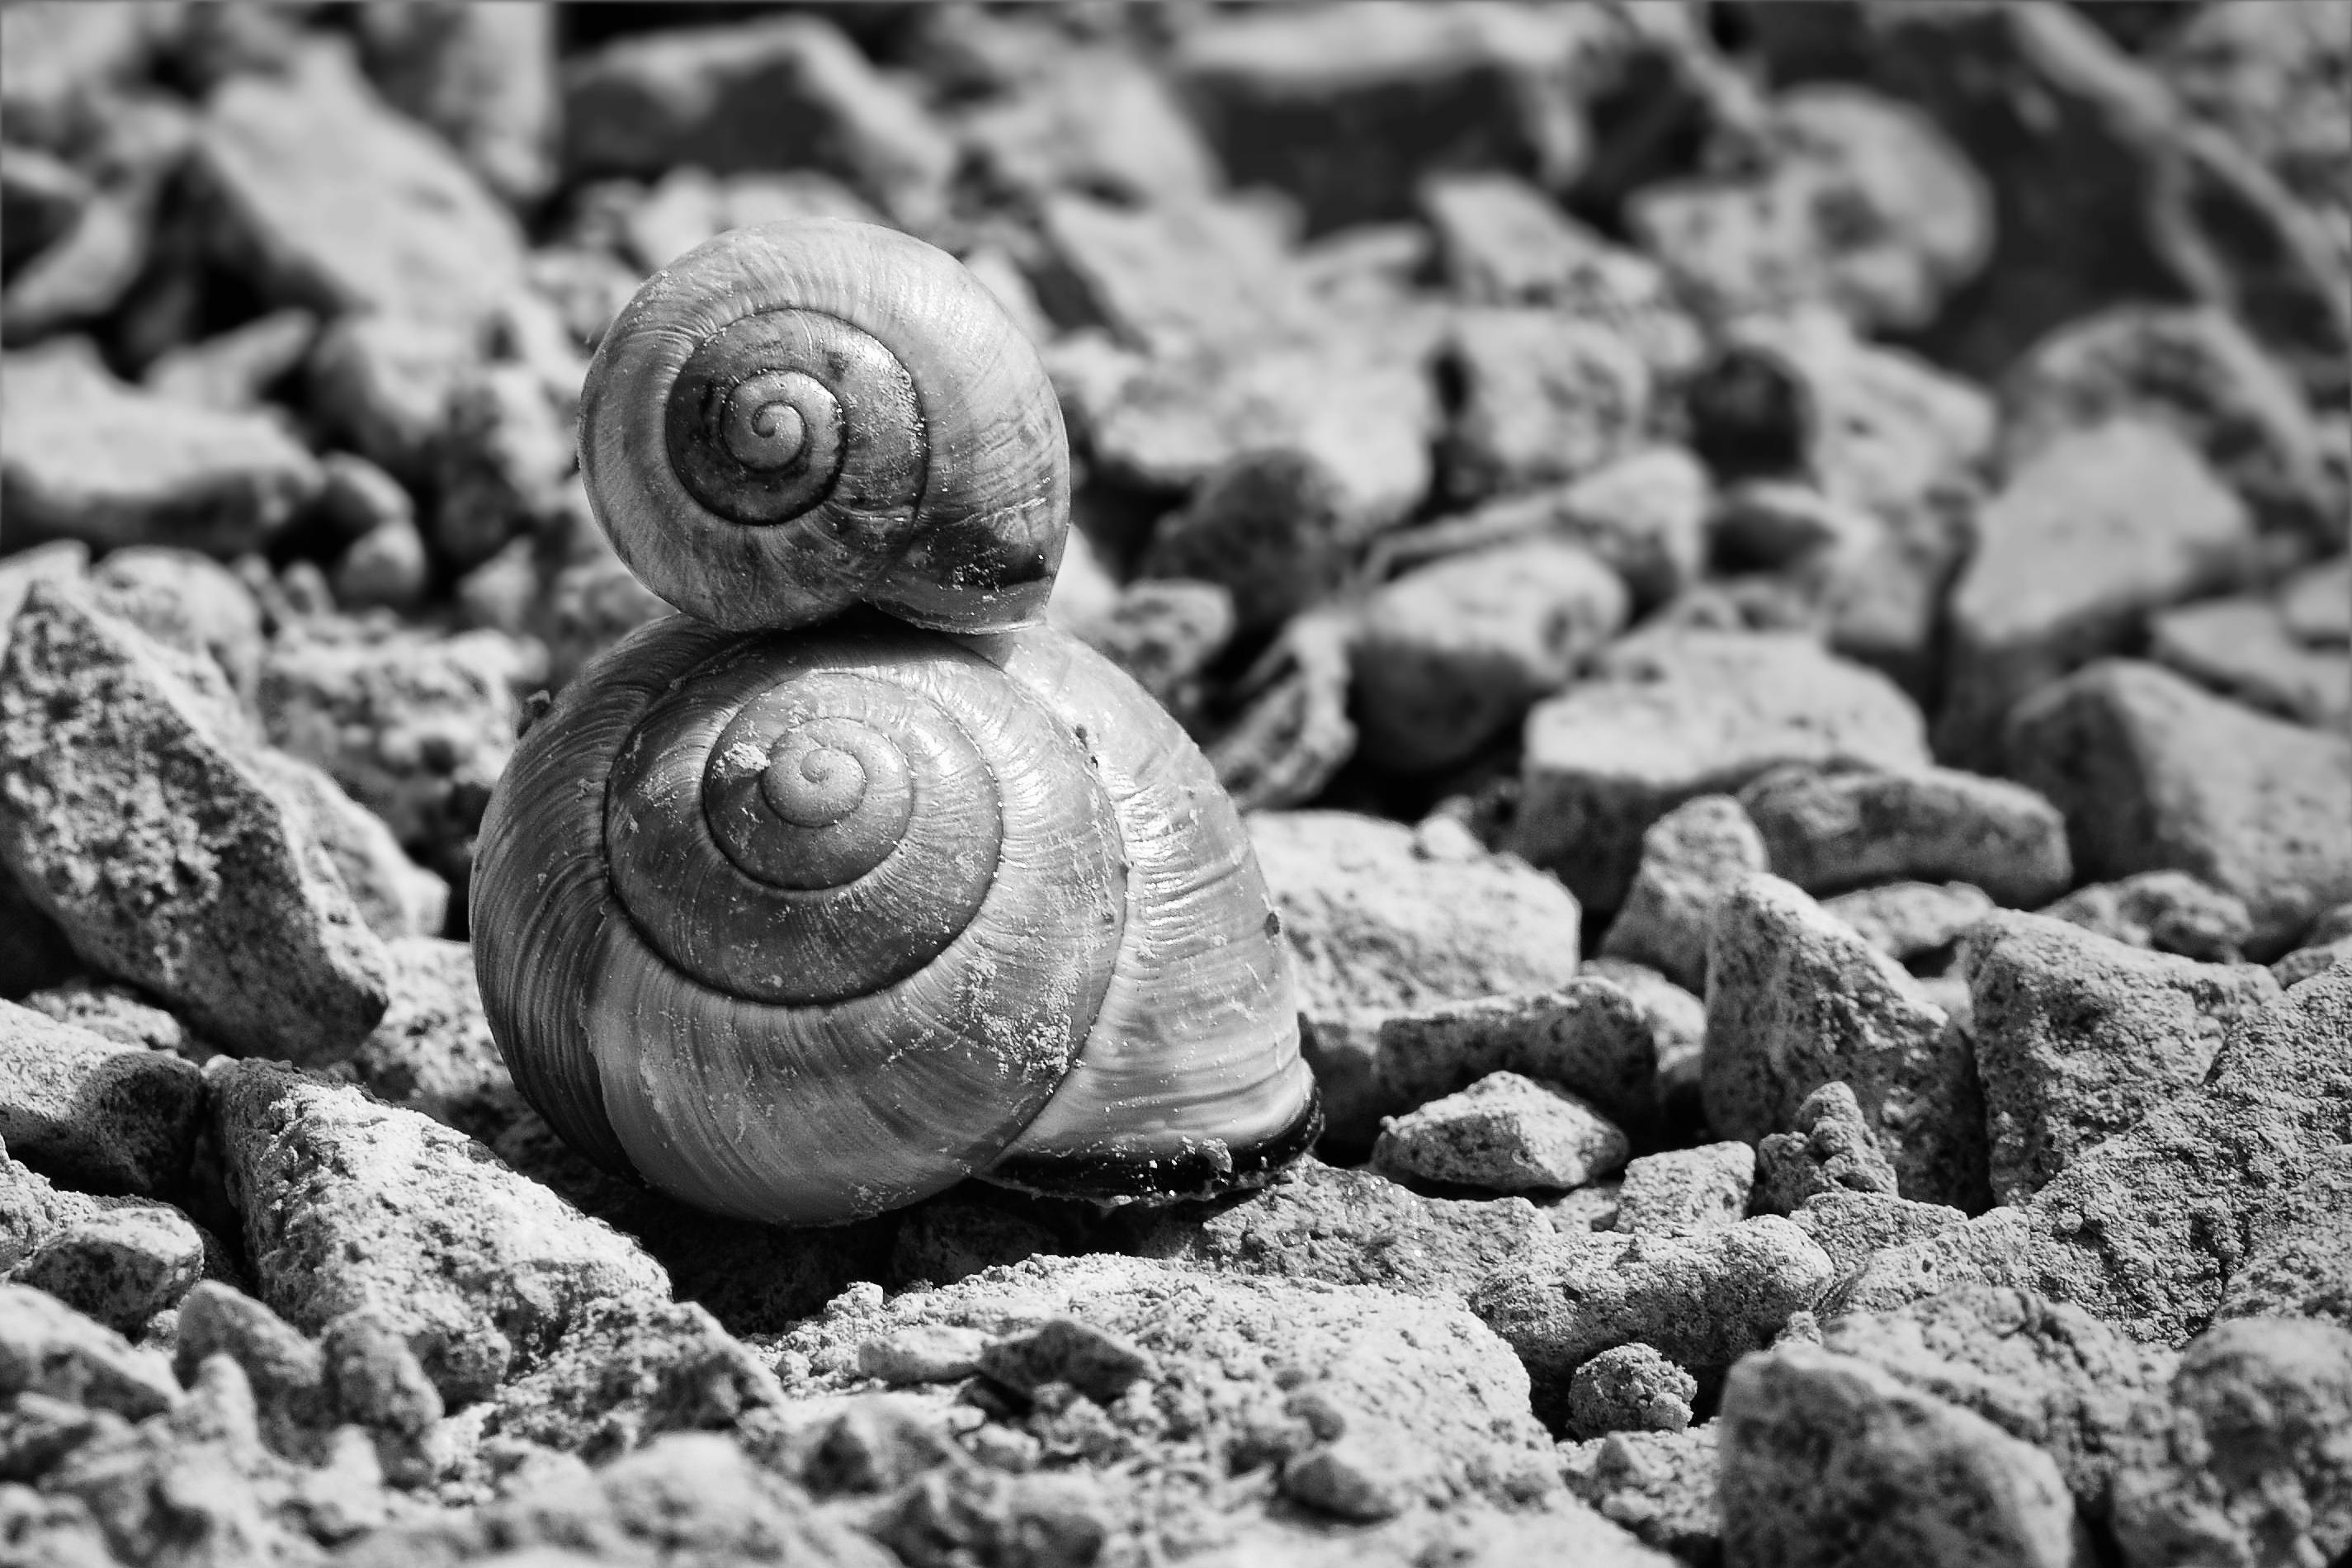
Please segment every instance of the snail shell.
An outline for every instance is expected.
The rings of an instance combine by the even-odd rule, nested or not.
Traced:
[[[1265,1180],[1307,1148],[1321,1127],[1280,931],[1240,816],[1191,739],[1139,686],[1078,642],[1029,621],[1048,594],[1067,526],[1067,460],[1057,403],[1034,353],[982,289],[942,253],[887,229],[817,221],[724,234],[648,282],[604,342],[583,393],[582,451],[592,499],[622,558],[656,592],[692,613],[646,626],[587,667],[522,740],[484,816],[471,888],[476,966],[491,1029],[522,1092],[575,1148],[702,1208],[775,1224],[840,1223],[918,1200],[967,1177],[1107,1200],[1205,1195]]]
[[[979,281],[946,253],[897,231],[843,220],[809,220],[727,232],[698,247],[646,282],[609,329],[592,363],[581,403],[581,460],[594,513],[623,561],[655,594],[698,618],[736,630],[813,625],[862,602],[919,626],[984,632],[1034,623],[1042,613],[1066,535],[1069,484],[1066,440],[1059,404],[1034,348]]]

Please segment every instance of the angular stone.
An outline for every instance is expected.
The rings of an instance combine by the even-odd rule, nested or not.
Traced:
[[[37,1394],[116,1414],[134,1421],[173,1409],[182,1397],[167,1360],[151,1350],[134,1349],[121,1335],[86,1318],[45,1291],[26,1285],[0,1282],[0,1394]]]
[[[2184,872],[2160,869],[2082,888],[2038,912],[2048,918],[2067,921],[2126,945],[2178,954],[2210,963],[2236,963],[2252,931],[2252,918],[2243,900],[2214,889]]]
[[[69,339],[9,356],[0,379],[6,437],[0,441],[0,500],[16,527],[36,536],[67,536],[103,548],[147,543],[186,545],[226,555],[258,547],[281,531],[320,490],[320,472],[310,454],[275,421],[257,414],[219,412],[152,395],[120,383],[100,364],[86,340]]]
[[[2259,966],[2214,965],[2130,948],[2063,921],[2006,910],[1990,918],[1969,934],[1962,956],[1971,994],[1970,1029],[1987,1114],[1990,1173],[1996,1202],[2020,1205],[2090,1149],[2133,1126],[2164,1099],[2200,1084],[2229,1029],[2277,997],[2276,982]]]
[[[15,1282],[42,1289],[101,1324],[125,1335],[137,1335],[157,1313],[174,1305],[197,1280],[205,1258],[205,1237],[182,1212],[164,1204],[114,1207],[73,1223],[42,1243],[9,1276]]]
[[[1823,899],[1822,909],[1852,927],[1872,945],[1902,963],[1936,954],[1951,947],[1965,931],[1995,909],[1993,900],[1974,885],[1958,881],[1937,884],[1902,880]]]
[[[2284,1563],[2337,1561],[2352,1547],[2352,1454],[2347,1454],[2343,1435],[2352,1428],[2352,1331],[2336,1325],[2277,1319],[2251,1319],[2216,1326],[2187,1347],[2170,1387],[2171,1418],[2160,1449],[2122,1468],[2114,1481],[2114,1531],[2126,1561],[2136,1565],[2194,1560]]]
[[[255,408],[292,376],[307,360],[319,332],[319,319],[308,310],[292,309],[275,311],[236,328],[165,352],[150,364],[142,379],[147,390],[162,397],[224,412]]]
[[[451,1404],[485,1396],[499,1381],[541,1359],[593,1301],[629,1294],[667,1295],[668,1278],[636,1245],[501,1164],[472,1141],[418,1114],[374,1103],[355,1089],[331,1087],[274,1063],[227,1063],[212,1077],[215,1132],[264,1300],[294,1324],[314,1330],[364,1306],[397,1326]]]
[[[1041,281],[1048,310],[1071,324],[1102,326],[1122,343],[1161,358],[1208,345],[1295,336],[1315,318],[1279,232],[1257,208],[1220,200],[1187,204],[1120,205],[1074,194],[1058,194],[1045,202],[1039,232],[1054,263]]]
[[[110,551],[91,575],[92,596],[101,608],[133,623],[158,643],[213,659],[239,697],[249,701],[255,690],[266,641],[260,605],[238,575],[209,556],[173,547],[131,546]]]
[[[623,1433],[633,1447],[668,1432],[699,1428],[742,1432],[785,1404],[782,1391],[759,1354],[732,1336],[701,1305],[637,1296],[588,1305],[546,1361],[499,1389],[488,1427],[497,1436],[596,1459]]]
[[[307,374],[312,406],[325,429],[404,483],[419,486],[429,478],[433,446],[446,430],[449,398],[481,353],[477,333],[463,326],[372,313],[341,317],[326,328],[315,350]]]
[[[173,1367],[184,1384],[194,1384],[204,1362],[214,1354],[226,1354],[242,1368],[254,1396],[262,1434],[276,1450],[289,1458],[309,1458],[316,1452],[319,1431],[331,1418],[322,1350],[260,1302],[219,1280],[197,1281],[180,1302]]]
[[[1276,1182],[1239,1200],[1208,1208],[1183,1205],[1129,1215],[1120,1247],[1143,1258],[1175,1262],[1217,1273],[1378,1286],[1405,1295],[1464,1299],[1493,1268],[1538,1244],[1551,1231],[1541,1215],[1522,1197],[1486,1201],[1424,1197],[1368,1171],[1333,1169],[1310,1157]]]
[[[1978,515],[1979,545],[1952,595],[1951,687],[1936,732],[1939,755],[1979,763],[2000,758],[2001,721],[2019,699],[2089,660],[2123,650],[2151,612],[2228,584],[2249,565],[2252,536],[2246,509],[2180,437],[2163,426],[2127,416],[2055,437],[2010,475],[2007,485]]]
[[[1664,814],[1643,831],[1640,862],[1623,904],[1603,935],[1601,953],[1650,964],[1689,992],[1704,994],[1708,929],[1716,904],[1743,878],[1769,868],[1764,843],[1739,802],[1727,795],[1711,795],[1694,797]]]
[[[1698,1392],[1696,1379],[1647,1345],[1635,1342],[1603,1351],[1580,1367],[1570,1379],[1568,1407],[1569,1428],[1581,1437],[1595,1438],[1620,1430],[1680,1432],[1691,1425],[1691,1402]]]
[[[424,1113],[486,1143],[492,1143],[522,1116],[525,1110],[486,1020],[468,944],[419,936],[389,942],[390,1002],[383,1020],[349,1061],[335,1067],[384,1102]]]
[[[2295,574],[2282,585],[2280,600],[2289,628],[2301,642],[2315,646],[2339,647],[2352,642],[2352,555],[2341,554]]]
[[[1619,1206],[1614,1228],[1622,1232],[1671,1236],[1738,1224],[1746,1216],[1757,1163],[1756,1152],[1748,1143],[1732,1142],[1664,1152],[1634,1159],[1627,1164],[1619,1193]]]
[[[1123,1338],[1074,1318],[1059,1317],[991,1343],[981,1356],[981,1371],[998,1383],[1027,1394],[1051,1381],[1065,1384],[1106,1406],[1137,1383],[1156,1380],[1160,1373],[1151,1357]]]
[[[976,1330],[940,1325],[922,1325],[896,1331],[866,1342],[858,1348],[858,1370],[892,1386],[958,1382],[980,1370],[980,1357],[989,1342],[986,1335]]]
[[[13,1003],[0,1002],[0,1136],[13,1153],[79,1187],[147,1194],[177,1183],[187,1174],[203,1108],[203,1078],[195,1065],[174,1055],[121,1044]]]
[[[1885,677],[1832,658],[1802,637],[1673,631],[1627,638],[1604,652],[1593,677],[1535,708],[1527,721],[1522,802],[1506,847],[1558,873],[1588,908],[1612,910],[1621,903],[1638,862],[1641,836],[1658,816],[1695,795],[1736,790],[1760,773],[1781,763],[1852,762],[1889,769],[1916,768],[1927,761],[1917,711]]]
[[[1139,580],[1120,590],[1114,586],[1109,602],[1093,614],[1076,613],[1057,622],[1127,673],[1182,722],[1200,717],[1211,667],[1232,641],[1238,626],[1232,591],[1214,583],[1180,580]],[[1066,553],[1064,577],[1071,565]]]
[[[1970,882],[2004,906],[2037,906],[2063,893],[2073,880],[2063,816],[2050,803],[2023,786],[1957,770],[1938,768],[1903,773],[1798,769],[1777,770],[1748,784],[1739,799],[1766,846],[1772,872],[1817,895],[1900,877]]]
[[[179,1058],[197,1065],[219,1052],[175,1015],[149,1002],[131,988],[112,983],[79,978],[26,995],[23,1006],[118,1045]]]
[[[2186,605],[2151,617],[2148,649],[2150,658],[2210,689],[2262,710],[2321,728],[2341,731],[2352,715],[2352,667],[2340,647],[2309,645],[2295,636],[2282,605],[2263,598],[2233,598]]]
[[[1926,1561],[1979,1568],[2064,1568],[2088,1559],[2089,1545],[2056,1467],[2048,1456],[1972,1413],[1907,1387],[1867,1363],[1805,1346],[1789,1346],[1739,1363],[1726,1382],[1720,1419],[1725,1555],[1727,1562],[1823,1565],[1852,1561]]]
[[[2267,1208],[2242,1259],[2231,1271],[2216,1319],[2258,1316],[2294,1316],[2325,1320],[2352,1331],[2352,1151],[2342,1149],[2321,1160],[2306,1179]]]
[[[983,100],[959,121],[958,140],[989,187],[1034,199],[1056,188],[1100,193],[1133,205],[1192,203],[1213,195],[1223,179],[1212,153],[1167,79],[1115,47],[1077,53],[1001,95]]]
[[[1254,637],[1271,631],[1335,594],[1347,572],[1354,527],[1344,484],[1316,458],[1301,451],[1277,449],[1241,456],[1207,476],[1187,504],[1160,520],[1139,568],[1149,577],[1196,579],[1214,584],[1229,593],[1238,631]]]
[[[2272,719],[2211,696],[2151,665],[2119,659],[2095,665],[2022,702],[2008,727],[2016,775],[2064,811],[2078,873],[2102,881],[2157,869],[2181,869],[2245,901],[2253,923],[2243,945],[2248,957],[2265,962],[2285,951],[2318,911],[2352,897],[2352,817],[2341,808],[2352,784],[2352,737],[2324,733]]]
[[[439,8],[377,6],[361,12],[361,38],[370,73],[391,103],[441,133],[494,195],[526,211],[553,187],[561,107],[555,16],[542,7],[526,5]]]
[[[1412,1504],[1413,1482],[1419,1479],[1418,1456],[1400,1434],[1383,1433],[1378,1438],[1352,1430],[1333,1440],[1320,1443],[1288,1460],[1283,1468],[1281,1484],[1285,1496],[1324,1513],[1356,1523],[1373,1523],[1394,1517]]]
[[[1566,1091],[1509,1072],[1496,1072],[1464,1089],[1387,1121],[1372,1150],[1371,1165],[1385,1174],[1508,1193],[1535,1188],[1573,1188],[1612,1173],[1622,1163],[1630,1148],[1623,1133],[1586,1102]]]
[[[1651,390],[1649,368],[1630,342],[1607,327],[1540,307],[1499,307],[1462,311],[1440,353],[1441,374],[1460,392],[1440,458],[1444,492],[1454,502],[1468,502],[1571,480],[1629,451],[1648,422]]]
[[[1769,1216],[1675,1237],[1603,1233],[1559,1238],[1528,1258],[1509,1262],[1491,1275],[1471,1299],[1471,1309],[1520,1353],[1540,1401],[1563,1399],[1573,1371],[1604,1350],[1639,1341],[1686,1368],[1719,1368],[1771,1342],[1793,1312],[1809,1308],[1832,1277],[1829,1258],[1789,1221]]]
[[[1809,1093],[1795,1109],[1791,1131],[1769,1133],[1757,1145],[1753,1206],[1758,1213],[1790,1214],[1816,1194],[1848,1191],[1895,1195],[1898,1178],[1863,1113],[1853,1089],[1843,1081],[1832,1081]]]
[[[374,311],[403,320],[476,324],[522,282],[523,242],[518,225],[439,138],[386,107],[342,52],[323,47],[307,51],[291,72],[233,77],[207,102],[195,154],[195,176],[215,246],[238,258],[266,298],[329,314]]]
[[[92,963],[173,1002],[225,1047],[315,1060],[350,1053],[373,1026],[385,1006],[384,954],[306,821],[275,789],[206,668],[159,647],[67,590],[40,585],[18,615],[0,684],[0,859]]]
[[[388,941],[439,932],[445,928],[451,894],[449,881],[411,860],[382,817],[353,799],[320,768],[276,748],[256,745],[248,754],[252,765],[318,842],[371,932]]]
[[[1298,970],[1302,1015],[1318,1017],[1558,986],[1574,976],[1578,956],[1577,902],[1553,880],[1502,857],[1449,859],[1423,857],[1412,830],[1391,822],[1340,812],[1257,813],[1249,819],[1252,839]]]
[[[1679,1432],[1615,1432],[1603,1438],[1560,1446],[1563,1472],[1569,1491],[1648,1543],[1691,1563],[1718,1561],[1721,1553],[1717,1423],[1710,1422]]]
[[[796,16],[626,36],[567,65],[563,85],[564,163],[572,174],[651,174],[689,163],[721,174],[796,162],[838,176],[903,222],[934,214],[955,156],[954,145],[904,88],[880,74],[835,25],[819,17]]]
[[[1984,1172],[1982,1110],[1969,1045],[1903,970],[1784,880],[1759,875],[1747,880],[1718,907],[1710,954],[1707,1038],[1702,1069],[1706,1116],[1718,1136],[1752,1141],[1793,1125],[1801,1102],[1825,1083],[1843,1080],[1852,1088],[1866,1121],[1885,1145],[1905,1195],[1969,1208],[1981,1206]]]
[[[1536,540],[1443,559],[1387,584],[1370,598],[1353,650],[1354,699],[1364,754],[1388,767],[1423,772],[1459,763],[1517,721],[1537,700],[1564,686],[1584,658],[1622,627],[1630,609],[1622,581],[1587,550],[1572,544]]]
[[[1844,1277],[1864,1267],[1874,1254],[1925,1237],[1944,1234],[1965,1226],[1968,1217],[1958,1208],[1939,1204],[1917,1202],[1876,1190],[1826,1189],[1815,1192],[1790,1212],[1790,1218],[1829,1256],[1839,1276]]]

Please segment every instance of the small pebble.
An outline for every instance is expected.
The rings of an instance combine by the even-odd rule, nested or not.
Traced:
[[[19,1283],[43,1289],[99,1322],[126,1336],[138,1334],[157,1313],[175,1303],[198,1280],[206,1251],[201,1232],[181,1212],[163,1204],[143,1204],[110,1209],[78,1221],[45,1242],[17,1267],[10,1278]]]
[[[979,1371],[990,1341],[981,1331],[944,1324],[925,1324],[908,1327],[858,1346],[857,1367],[865,1374],[894,1385],[952,1383]]]
[[[1539,1188],[1573,1188],[1619,1169],[1630,1147],[1624,1133],[1581,1097],[1512,1072],[1495,1072],[1465,1089],[1386,1121],[1370,1156],[1374,1168],[1390,1175],[1510,1192]]]
[[[991,1342],[981,1352],[979,1368],[988,1378],[1025,1394],[1049,1382],[1066,1383],[1098,1404],[1111,1404],[1132,1384],[1157,1377],[1160,1371],[1151,1357],[1120,1336],[1072,1318],[1056,1318],[1030,1331]]]
[[[1744,1142],[1723,1142],[1640,1157],[1626,1164],[1620,1192],[1616,1230],[1671,1236],[1738,1223],[1747,1215],[1757,1161],[1756,1151]]]
[[[1593,1439],[1619,1430],[1681,1432],[1690,1425],[1698,1382],[1647,1344],[1633,1342],[1605,1350],[1578,1368],[1570,1382],[1568,1410],[1570,1428],[1578,1436]]]
[[[1400,1438],[1382,1440],[1353,1429],[1338,1438],[1315,1445],[1285,1463],[1280,1484],[1286,1495],[1317,1510],[1353,1522],[1373,1524],[1401,1513],[1413,1500],[1418,1472]]]

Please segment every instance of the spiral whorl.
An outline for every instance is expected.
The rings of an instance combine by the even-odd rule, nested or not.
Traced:
[[[595,512],[623,559],[654,592],[693,615],[733,630],[813,625],[862,601],[917,625],[969,633],[1032,623],[1049,592],[1067,528],[1068,460],[1058,402],[1035,352],[982,285],[944,252],[896,231],[839,220],[804,220],[728,232],[688,253],[645,285],[603,340],[582,395],[581,456]]]

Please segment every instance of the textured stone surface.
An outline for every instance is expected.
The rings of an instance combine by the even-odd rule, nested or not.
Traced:
[[[371,1101],[354,1089],[329,1086],[272,1063],[226,1063],[211,1079],[216,1135],[264,1300],[295,1324],[314,1330],[362,1306],[397,1325],[445,1396],[454,1402],[485,1396],[503,1377],[537,1361],[594,1300],[667,1291],[666,1273],[632,1242],[501,1164],[479,1145],[421,1115]]]
[[[1786,881],[1761,875],[1746,880],[1719,908],[1711,945],[1707,1035],[1701,1072],[1708,1121],[1719,1136],[1752,1141],[1790,1127],[1804,1098],[1832,1080],[1848,1083],[1896,1173],[1904,1196],[1980,1207],[1984,1178],[1982,1111],[1969,1046],[1906,973]]]
[[[523,1106],[485,1018],[469,945],[437,938],[419,937],[390,942],[390,1002],[383,1018],[348,1062],[335,1067],[385,1102],[422,1112],[485,1142],[493,1142],[523,1114]]]
[[[2253,708],[2317,727],[2341,731],[2352,715],[2352,667],[2339,647],[2308,644],[2295,635],[2284,606],[2273,600],[2249,597],[2216,600],[2181,606],[2151,617],[2148,651],[2151,659],[2208,688]]]
[[[2083,1560],[2088,1550],[2057,1468],[2048,1456],[1969,1411],[1913,1390],[1866,1363],[1809,1347],[1789,1346],[1739,1363],[1727,1380],[1720,1419],[1725,1554],[1729,1563],[1822,1563],[1876,1561],[2063,1568]]]
[[[1583,1438],[1601,1437],[1616,1431],[1682,1432],[1691,1424],[1690,1404],[1697,1390],[1696,1380],[1650,1347],[1637,1342],[1605,1350],[1580,1366],[1570,1379],[1568,1399],[1569,1429]]]
[[[0,1390],[13,1395],[31,1392],[137,1419],[173,1408],[181,1396],[167,1359],[149,1351],[134,1348],[117,1333],[82,1316],[44,1291],[25,1285],[0,1283]]]
[[[1441,449],[1441,482],[1449,499],[1462,502],[1569,481],[1629,451],[1647,422],[1652,391],[1647,365],[1631,342],[1604,326],[1538,306],[1464,310],[1457,318],[1442,352],[1442,363],[1462,395]]]
[[[1733,1142],[1668,1151],[1634,1159],[1627,1164],[1620,1188],[1615,1228],[1628,1233],[1673,1235],[1737,1224],[1747,1215],[1757,1163],[1756,1151],[1747,1143]]]
[[[47,1239],[17,1266],[11,1276],[16,1282],[43,1289],[97,1321],[126,1335],[139,1333],[157,1313],[173,1305],[196,1281],[205,1260],[205,1238],[183,1213],[159,1203],[110,1208],[74,1222]]]
[[[2078,873],[2102,881],[2159,869],[2179,869],[2245,901],[2253,924],[2244,944],[2247,956],[2267,962],[2286,949],[2319,911],[2352,896],[2352,818],[2341,807],[2352,782],[2352,739],[2274,720],[2204,692],[2153,665],[2118,659],[2100,663],[2038,693],[2018,708],[2008,731],[2017,775],[2064,811]]]
[[[2080,889],[2038,912],[2047,917],[2068,921],[2123,943],[2216,963],[2236,963],[2252,931],[2252,919],[2242,900],[2219,890],[2183,871],[2147,871]]]
[[[1970,932],[1962,956],[1971,995],[1970,1030],[1986,1108],[1990,1181],[1997,1202],[2021,1204],[2090,1149],[2134,1125],[2160,1100],[2200,1084],[2229,1028],[2278,996],[2276,984],[2265,970],[2251,965],[2210,965],[2126,947],[2063,921],[2003,910]]]
[[[1901,963],[1927,958],[1951,948],[1963,932],[1994,910],[1994,901],[1980,889],[1966,882],[1930,883],[1902,880],[1823,899],[1822,909],[1853,928],[1874,948]]]
[[[314,1060],[349,1053],[375,1024],[385,1006],[384,953],[306,820],[272,788],[211,669],[160,647],[66,589],[41,584],[18,614],[0,681],[0,858],[90,963],[181,1005],[224,1047]]]
[[[1613,1173],[1624,1161],[1629,1147],[1624,1134],[1587,1102],[1564,1090],[1510,1072],[1495,1072],[1465,1089],[1387,1121],[1371,1152],[1372,1167],[1387,1175],[1509,1193],[1539,1188],[1572,1188]]]
[[[1625,639],[1603,654],[1595,676],[1536,708],[1528,720],[1521,808],[1506,847],[1558,873],[1589,909],[1616,909],[1636,869],[1643,831],[1668,810],[1695,795],[1735,790],[1770,767],[1782,763],[1850,762],[1887,768],[1915,767],[1927,762],[1921,722],[1907,699],[1880,675],[1824,655],[1816,644],[1797,637],[1678,631]]]
[[[1769,869],[1764,843],[1739,802],[1727,795],[1709,795],[1688,800],[1658,818],[1643,833],[1640,862],[1623,903],[1603,935],[1601,953],[1648,963],[1688,991],[1704,994],[1709,922],[1717,901],[1747,874]]]
[[[1720,1561],[1720,1510],[1717,1499],[1717,1424],[1711,1422],[1679,1432],[1618,1432],[1602,1438],[1561,1446],[1563,1473],[1570,1491],[1645,1542],[1689,1563]]]
[[[13,1153],[74,1184],[103,1191],[151,1194],[186,1174],[203,1108],[202,1075],[194,1064],[168,1053],[117,1042],[24,1006],[0,1001],[0,1136]]]
[[[1939,1235],[1964,1226],[1968,1217],[1959,1209],[1939,1204],[1920,1202],[1874,1190],[1827,1189],[1814,1192],[1789,1214],[1792,1221],[1829,1256],[1841,1278],[1864,1267],[1875,1253],[1924,1237]]]
[[[1898,1180],[1850,1087],[1843,1081],[1831,1081],[1807,1094],[1793,1112],[1790,1130],[1766,1134],[1757,1144],[1754,1207],[1758,1213],[1789,1214],[1817,1194],[1844,1191],[1895,1194]]]
[[[2047,800],[2014,784],[1947,768],[1899,773],[1788,769],[1766,774],[1741,790],[1739,799],[1767,848],[1770,870],[1811,892],[1822,894],[1891,879],[1950,879],[1974,884],[2004,906],[2035,907],[2063,893],[2073,880],[2064,818]]]

